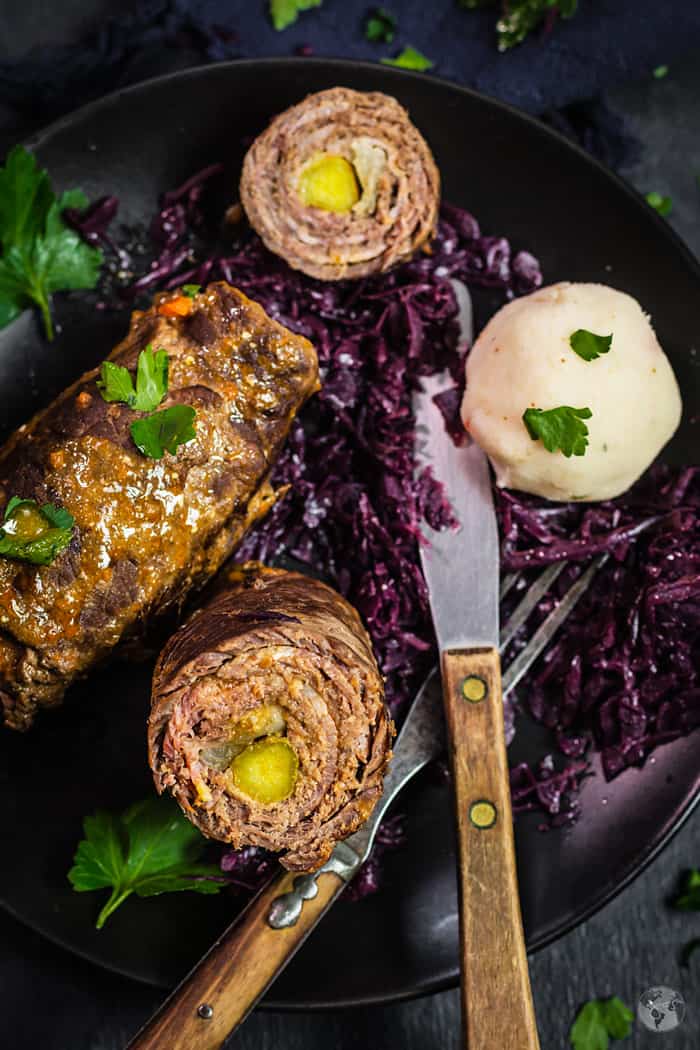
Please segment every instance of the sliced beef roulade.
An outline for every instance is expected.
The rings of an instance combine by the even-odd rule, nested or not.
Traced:
[[[7,726],[28,729],[38,708],[58,704],[69,684],[157,613],[181,602],[190,589],[214,575],[246,530],[274,499],[266,478],[282,446],[296,411],[318,386],[318,363],[311,343],[267,317],[261,307],[222,281],[189,298],[176,292],[159,294],[150,310],[134,312],[129,333],[110,355],[108,369],[90,371],[12,436],[0,453],[0,508],[4,508],[0,545],[0,696]]]
[[[380,795],[394,730],[384,702],[384,691],[369,639],[354,608],[341,596],[323,583],[295,573],[252,567],[234,572],[232,582],[174,634],[161,654],[155,671],[149,727],[149,757],[158,791],[170,790],[190,819],[207,836],[238,847],[256,845],[281,853],[281,863],[290,870],[314,870],[328,858],[335,843],[353,832],[368,817]]]
[[[313,94],[275,118],[249,149],[244,161],[240,190],[241,200],[250,222],[270,250],[284,258],[292,267],[323,280],[361,277],[386,270],[409,257],[432,236],[436,225],[440,187],[439,174],[428,145],[395,98],[379,93],[364,93],[340,87]]]

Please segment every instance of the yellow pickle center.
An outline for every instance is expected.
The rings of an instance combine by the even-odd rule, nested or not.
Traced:
[[[17,508],[3,525],[4,531],[22,541],[30,541],[36,539],[44,534],[51,528],[51,524],[40,510],[32,506],[25,505]]]
[[[298,774],[298,759],[295,749],[285,737],[287,727],[283,708],[275,702],[258,706],[230,725],[225,737],[210,742],[199,752],[202,760],[220,772],[225,772],[236,789],[261,804],[271,804],[287,798],[293,792]]]
[[[349,212],[360,199],[361,194],[360,187],[354,166],[344,156],[328,153],[321,153],[313,155],[300,171],[297,182],[297,192],[302,203],[307,206],[337,213]]]
[[[258,740],[248,746],[235,757],[230,767],[235,787],[255,801],[262,804],[272,804],[282,801],[290,796],[294,789],[298,774],[298,757],[293,747],[285,738],[272,736]]]

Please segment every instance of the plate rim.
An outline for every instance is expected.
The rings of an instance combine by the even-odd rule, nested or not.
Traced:
[[[700,261],[673,227],[646,203],[643,196],[625,179],[579,145],[532,114],[509,103],[445,77],[393,68],[373,61],[319,56],[268,56],[204,63],[152,77],[113,90],[63,115],[18,142],[32,151],[48,146],[55,136],[96,112],[114,107],[124,98],[172,82],[199,78],[215,72],[223,74],[240,68],[271,67],[286,69],[317,67],[342,75],[360,70],[368,73],[379,72],[398,82],[407,77],[418,83],[431,83],[466,97],[476,104],[489,107],[527,125],[531,133],[540,135],[576,155],[588,168],[596,171],[632,202],[647,223],[651,222],[682,259],[700,286]],[[686,822],[700,802],[700,785],[698,781],[694,791],[681,806],[677,806],[642,856],[628,865],[620,879],[604,888],[581,912],[553,927],[530,944],[529,954],[539,951],[569,933],[598,912],[625,890],[657,857]],[[407,1001],[456,987],[459,982],[459,968],[451,972],[389,995],[379,994],[356,997],[297,1001],[264,997],[257,1009],[293,1012],[345,1009],[357,1006],[374,1006]],[[103,969],[147,986],[164,989],[166,985],[152,981],[68,943],[17,911],[2,898],[0,906],[17,921],[67,952]]]

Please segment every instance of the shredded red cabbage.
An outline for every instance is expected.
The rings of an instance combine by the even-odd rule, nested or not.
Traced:
[[[393,713],[399,717],[437,656],[418,548],[422,520],[437,528],[450,526],[453,518],[443,490],[427,472],[414,479],[412,393],[421,376],[449,366],[457,382],[464,372],[457,345],[457,305],[449,278],[461,280],[472,289],[495,289],[503,299],[534,290],[543,283],[538,261],[526,250],[513,254],[506,238],[482,235],[475,217],[446,203],[431,250],[387,274],[355,282],[321,283],[292,270],[245,228],[232,249],[214,255],[196,235],[201,231],[200,193],[214,166],[165,197],[150,230],[156,255],[150,271],[133,283],[129,293],[225,278],[262,304],[269,314],[314,342],[324,378],[322,391],[304,410],[274,471],[273,483],[291,488],[240,547],[238,556],[272,562],[289,556],[332,581],[360,612],[372,637]],[[498,494],[504,568],[523,570],[522,589],[532,568],[565,558],[572,561],[535,614],[542,618],[584,562],[603,550],[613,556],[519,693],[531,716],[553,730],[558,759],[547,756],[533,767],[522,763],[510,771],[515,812],[537,808],[555,826],[573,821],[578,813],[577,791],[590,766],[586,754],[591,746],[600,751],[607,778],[640,761],[658,744],[687,733],[700,723],[700,546],[698,470],[658,467],[625,497],[600,504],[559,505],[506,491]],[[458,433],[459,387],[439,403],[450,432]],[[259,854],[226,852],[223,864],[242,872]],[[367,893],[377,886],[377,871],[366,867],[362,885]],[[650,530],[635,536],[641,522],[659,518]],[[498,305],[491,292],[488,313]]]
[[[577,563],[605,550],[612,556],[528,679],[520,696],[531,715],[556,733],[558,750],[567,757],[580,758],[590,740],[599,752],[605,776],[610,780],[629,765],[638,765],[657,745],[690,733],[700,722],[700,468],[671,469],[658,464],[631,490],[618,499],[592,505],[576,504],[552,505],[546,501],[504,491],[499,494],[504,566],[510,570],[538,566],[566,558],[572,561],[557,580],[553,594],[540,603],[538,614],[543,618],[579,571]],[[649,519],[656,523],[630,540],[632,528]],[[520,588],[527,586],[528,574],[524,572]]]
[[[220,859],[220,866],[222,870],[228,877],[228,883],[234,891],[247,895],[257,892],[272,876],[279,869],[275,855],[259,847],[249,846],[238,850],[225,849]]]

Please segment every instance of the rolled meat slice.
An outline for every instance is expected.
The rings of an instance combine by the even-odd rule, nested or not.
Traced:
[[[339,87],[313,94],[276,117],[251,146],[245,158],[240,185],[240,198],[249,220],[267,247],[297,269],[322,280],[357,278],[384,271],[408,258],[429,240],[436,227],[441,180],[429,146],[396,99],[378,92],[366,93]]]
[[[281,853],[280,862],[290,870],[314,870],[328,858],[335,843],[349,835],[368,817],[380,795],[394,730],[384,702],[384,690],[369,638],[356,611],[343,597],[321,582],[290,572],[248,566],[233,575],[232,583],[181,627],[165,646],[155,669],[149,727],[149,757],[158,792],[170,791],[191,821],[207,836],[240,847],[251,844]]]
[[[97,387],[98,369],[88,373],[11,437],[0,453],[0,508],[17,496],[63,507],[76,519],[70,544],[47,566],[0,556],[0,694],[7,726],[27,730],[39,708],[59,704],[68,685],[111,652],[120,640],[139,631],[148,618],[181,602],[190,589],[203,583],[216,572],[248,528],[275,500],[267,479],[297,410],[318,386],[317,358],[311,344],[270,319],[260,306],[226,283],[215,283],[191,299],[176,292],[157,295],[150,310],[134,312],[128,335],[109,358],[135,374],[139,353],[148,346],[168,352],[169,390],[159,409],[182,403],[196,409],[195,438],[157,459],[144,455],[136,446],[129,427],[141,414],[125,403],[105,401]]]

